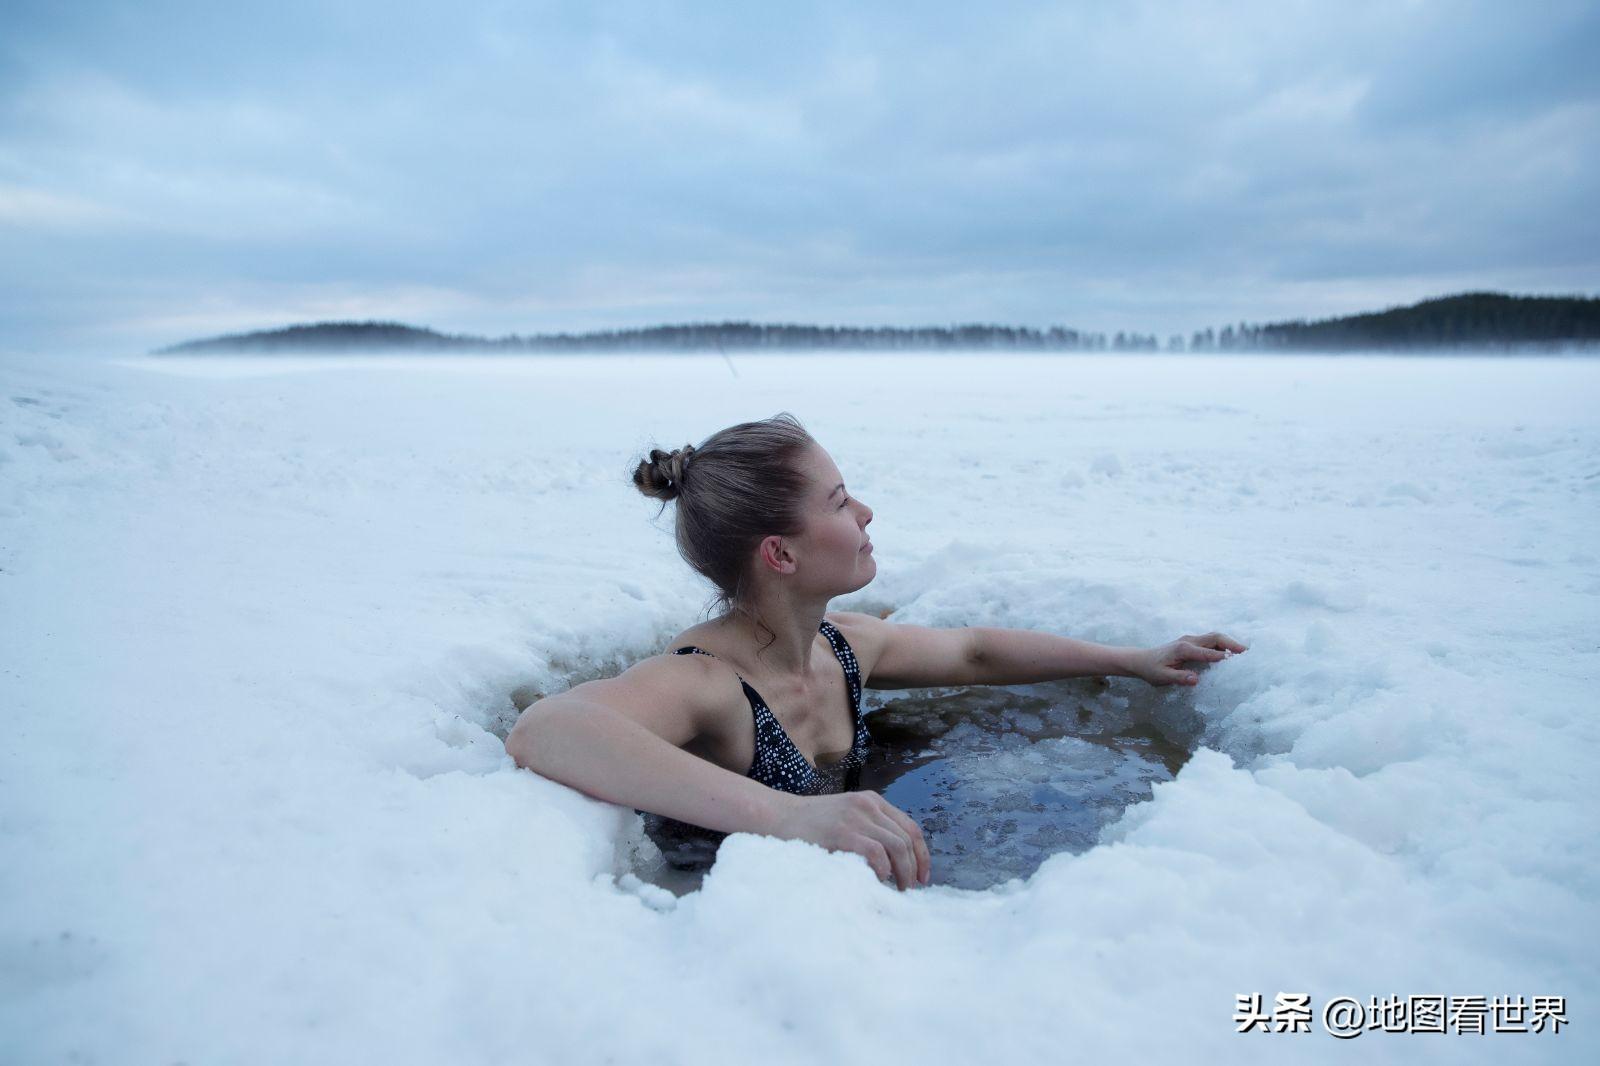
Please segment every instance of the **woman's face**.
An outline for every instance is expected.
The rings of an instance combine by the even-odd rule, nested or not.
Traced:
[[[820,592],[835,595],[863,588],[876,574],[876,565],[866,528],[873,518],[872,509],[851,494],[833,460],[820,445],[812,445],[803,456],[802,464],[810,483],[806,505],[806,530],[795,542],[802,569]]]

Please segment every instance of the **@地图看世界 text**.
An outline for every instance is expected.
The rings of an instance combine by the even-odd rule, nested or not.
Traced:
[[[1558,1033],[1567,1022],[1565,996],[1411,995],[1374,996],[1363,999],[1346,995],[1330,996],[1317,1012],[1309,993],[1276,993],[1269,1011],[1261,993],[1236,993],[1234,1021],[1239,1033],[1310,1033],[1314,1017],[1319,1018],[1326,1033],[1341,1039],[1350,1039],[1369,1031],[1471,1035],[1498,1033]]]

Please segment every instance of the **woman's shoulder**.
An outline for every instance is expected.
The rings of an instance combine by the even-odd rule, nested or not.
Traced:
[[[659,665],[658,670],[669,670],[695,692],[701,732],[691,749],[727,768],[733,768],[737,760],[730,761],[729,746],[741,725],[749,720],[749,708],[741,676],[724,660],[702,644],[705,632],[703,624],[688,628],[669,641],[664,652],[644,662]],[[693,646],[711,654],[698,654],[679,650]]]
[[[676,675],[694,677],[703,680],[726,673],[726,669],[718,669],[721,661],[712,655],[692,653],[684,650],[693,647],[701,651],[710,652],[699,641],[698,636],[692,628],[673,637],[662,651],[636,665],[646,663],[659,664],[659,670],[670,671]]]
[[[719,639],[706,623],[699,623],[680,632],[667,642],[664,651],[654,659],[673,661],[677,671],[697,679],[699,683],[713,683],[721,699],[735,709],[744,703],[742,678],[730,661],[717,651]]]
[[[825,620],[833,625],[849,645],[856,659],[863,678],[871,673],[871,667],[877,660],[887,634],[887,622],[875,615],[848,611],[830,611],[825,614]]]
[[[869,635],[875,634],[888,624],[878,615],[859,612],[837,610],[826,612],[824,618],[843,632],[859,632]]]
[[[678,657],[681,649],[694,648],[715,654],[715,650],[704,643],[709,639],[714,645],[717,639],[709,634],[708,623],[702,622],[684,629],[668,641],[663,654]],[[708,656],[689,653],[685,653],[680,656],[686,660],[704,661]]]

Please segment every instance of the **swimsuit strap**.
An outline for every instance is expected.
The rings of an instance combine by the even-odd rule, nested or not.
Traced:
[[[695,646],[685,646],[675,650],[673,654],[682,654],[697,653],[720,659],[719,657],[710,652]],[[743,681],[742,675],[735,674]]]
[[[687,646],[675,650],[674,654],[685,654],[694,653],[701,654],[724,661],[717,656],[710,652],[695,646]],[[764,702],[744,678],[735,670],[735,674],[740,681],[752,703],[759,702]]]
[[[859,719],[861,712],[861,680],[858,662],[850,645],[836,626],[824,619],[821,628],[845,673],[852,703],[853,716]]]

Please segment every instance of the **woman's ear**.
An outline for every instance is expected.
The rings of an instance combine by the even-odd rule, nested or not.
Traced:
[[[791,573],[795,568],[795,562],[783,538],[777,535],[773,535],[764,539],[759,546],[759,556],[763,566],[775,573]]]

